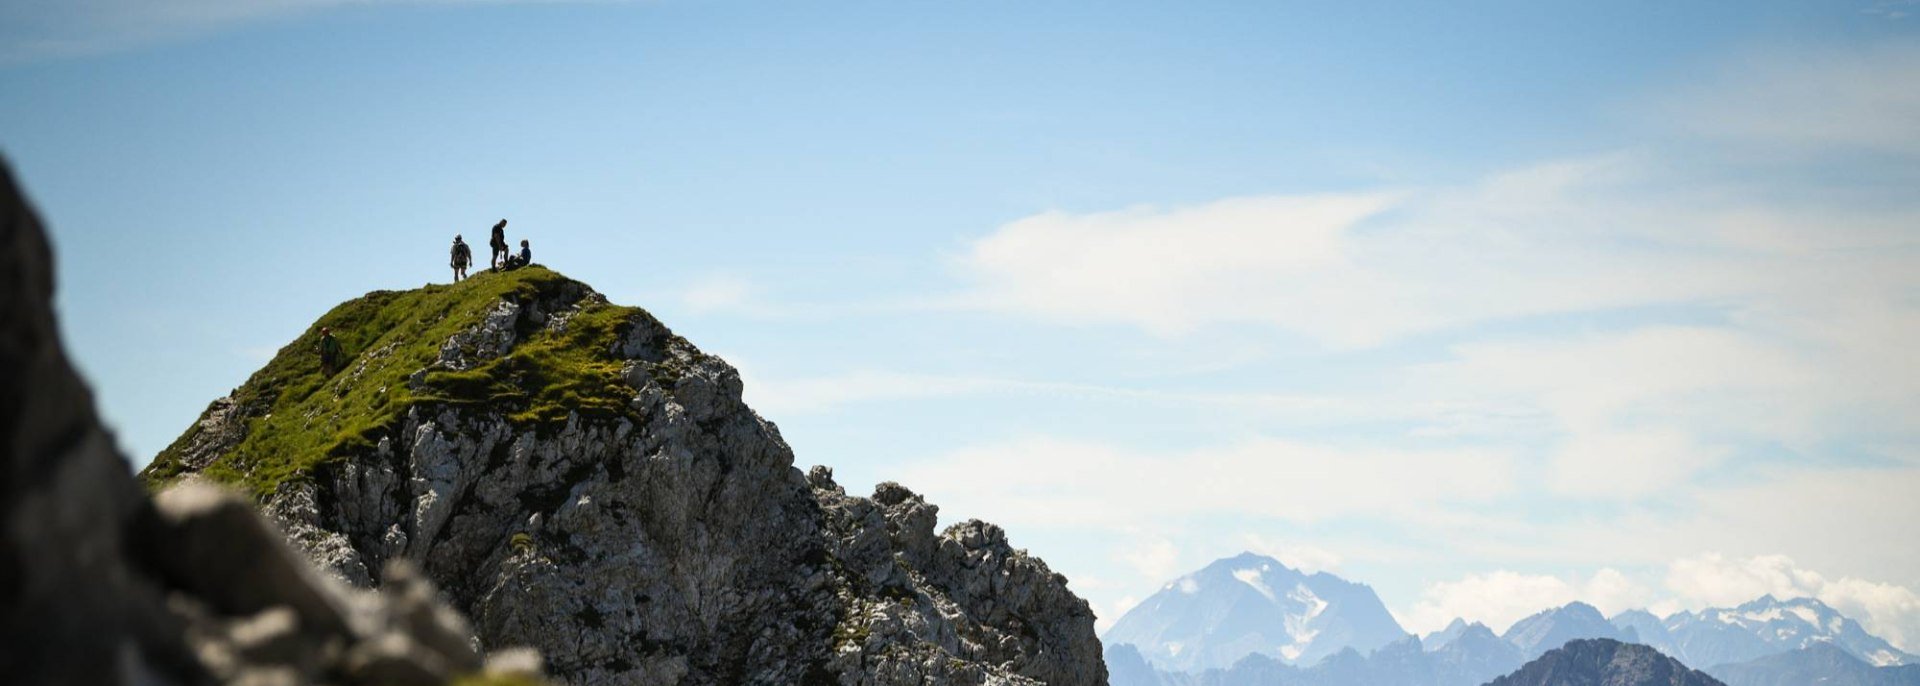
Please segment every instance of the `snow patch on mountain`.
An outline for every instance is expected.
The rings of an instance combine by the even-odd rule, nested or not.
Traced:
[[[1242,569],[1232,572],[1233,577],[1253,588],[1270,601],[1276,600],[1276,593],[1261,580],[1261,569]]]

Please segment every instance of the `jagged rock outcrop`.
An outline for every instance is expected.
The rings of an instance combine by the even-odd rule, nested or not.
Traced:
[[[6,446],[0,470],[0,665],[0,679],[9,684],[443,684],[457,678],[481,677],[485,664],[459,614],[437,600],[431,585],[403,563],[387,568],[383,594],[323,581],[244,500],[204,485],[188,484],[149,500],[96,416],[90,394],[63,354],[52,313],[53,261],[41,226],[0,165],[0,438]],[[530,683],[539,670],[537,654],[507,651],[492,662],[493,683]]]
[[[1725,686],[1721,682],[1645,645],[1623,643],[1609,639],[1580,639],[1548,651],[1511,674],[1493,680],[1486,686]]]
[[[937,508],[902,486],[882,483],[870,498],[847,495],[821,467],[803,475],[777,429],[742,403],[740,375],[722,360],[702,353],[642,310],[612,305],[589,288],[541,267],[482,274],[456,285],[369,294],[322,317],[354,357],[338,375],[323,377],[312,360],[312,330],[231,395],[216,402],[146,473],[155,482],[198,475],[251,488],[298,548],[344,581],[373,586],[373,571],[393,560],[412,560],[471,617],[481,646],[530,645],[540,650],[556,677],[575,684],[1022,684],[1104,684],[1106,677],[1090,609],[1042,561],[1012,547],[998,526],[969,520],[935,533]]]

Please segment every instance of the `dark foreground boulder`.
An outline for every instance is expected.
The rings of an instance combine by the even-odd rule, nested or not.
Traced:
[[[465,620],[439,600],[430,583],[404,562],[384,568],[385,592],[357,591],[317,574],[244,499],[203,484],[188,484],[150,500],[95,414],[90,394],[62,352],[52,311],[53,263],[45,233],[4,168],[0,168],[0,438],[6,448],[0,462],[0,647],[0,679],[9,684],[441,684],[468,677],[532,684],[540,671],[539,655],[525,650],[499,651],[490,664],[473,645]]]

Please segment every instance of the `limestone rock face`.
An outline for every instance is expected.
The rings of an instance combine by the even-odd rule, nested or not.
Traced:
[[[447,299],[533,277],[545,280],[409,329],[364,330],[336,323],[334,330],[365,337],[343,373],[308,385],[296,360],[281,360],[250,382],[311,389],[299,425],[361,426],[335,417],[371,385],[408,390],[410,400],[363,432],[364,443],[343,443],[301,477],[281,480],[264,493],[264,506],[295,546],[335,577],[357,586],[377,585],[374,573],[396,559],[414,563],[469,616],[481,647],[524,645],[539,649],[552,675],[574,684],[1104,684],[1106,675],[1090,609],[1044,562],[1012,547],[1000,527],[969,520],[936,533],[937,508],[903,486],[883,483],[870,498],[847,495],[823,467],[803,475],[777,429],[742,403],[740,376],[727,362],[701,352],[643,311],[614,308],[583,284],[524,272],[482,273],[458,285],[414,292]],[[258,388],[243,387],[214,406],[155,466],[173,478],[240,461],[249,421],[271,410]],[[543,414],[541,399],[563,377],[592,392],[592,409]],[[430,335],[407,333],[456,319],[461,326]],[[416,321],[381,310],[365,316],[377,321]],[[268,471],[256,461],[236,472],[247,478]],[[387,303],[410,302],[404,294],[377,294]],[[381,370],[403,358],[415,367]],[[573,370],[606,369],[602,378]],[[304,354],[298,343],[281,355]]]
[[[431,584],[404,561],[386,567],[382,592],[352,589],[313,570],[247,500],[205,484],[189,482],[149,500],[96,416],[90,394],[63,355],[52,312],[53,264],[44,233],[4,170],[0,168],[0,378],[0,658],[0,681],[10,684],[331,684],[436,685],[467,677],[497,678],[494,683],[538,683],[539,657],[521,649],[483,658],[463,617],[439,599]],[[216,402],[197,433],[210,445],[244,432],[243,407]]]

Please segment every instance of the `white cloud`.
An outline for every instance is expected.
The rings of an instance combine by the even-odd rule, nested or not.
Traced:
[[[1157,536],[1150,536],[1137,541],[1129,547],[1118,552],[1117,557],[1132,568],[1143,578],[1155,581],[1170,578],[1179,572],[1179,550],[1172,540]]]
[[[1819,575],[1795,568],[1790,558],[1779,555],[1759,556],[1732,561],[1717,553],[1709,553],[1695,557],[1678,560],[1671,565],[1666,580],[1666,588],[1678,596],[1683,607],[1695,610],[1706,607],[1729,607],[1769,594],[1785,598],[1810,596],[1808,590],[1824,584]]]
[[[1335,347],[1371,346],[1412,334],[1513,317],[1655,305],[1696,304],[1737,312],[1816,313],[1842,295],[1883,303],[1912,285],[1915,213],[1910,209],[1804,206],[1682,175],[1654,152],[1626,152],[1541,164],[1491,175],[1472,186],[1394,192],[1233,198],[1189,207],[1076,214],[1048,212],[1012,221],[974,243],[958,264],[972,286],[964,300],[975,306],[1054,320],[1122,323],[1167,336],[1218,324],[1261,323],[1304,334]]]
[[[1249,551],[1271,557],[1292,568],[1306,573],[1325,572],[1337,572],[1343,559],[1338,553],[1313,545],[1302,543],[1277,541],[1258,534],[1249,533],[1242,536]]]
[[[1171,518],[1205,514],[1226,514],[1308,522],[1343,516],[1402,516],[1445,503],[1482,502],[1509,491],[1513,482],[1510,459],[1502,453],[1478,450],[1401,450],[1378,448],[1334,448],[1259,437],[1209,449],[1162,453],[1136,451],[1100,443],[1030,438],[963,449],[901,467],[902,482],[926,485],[928,494],[948,511],[998,522],[1040,526],[1106,526],[1148,525]]]
[[[1372,276],[1355,268],[1343,245],[1343,234],[1356,223],[1391,206],[1392,196],[1379,194],[1233,198],[1199,206],[1164,210],[1146,207],[1082,215],[1053,211],[1013,221],[973,245],[960,266],[980,287],[968,299],[977,306],[1082,321],[1120,321],[1164,333],[1179,333],[1220,321],[1317,321],[1316,332],[1344,340],[1373,340],[1378,334],[1348,326],[1368,320],[1324,315],[1361,308],[1385,310],[1386,302],[1371,302]]]
[[[1673,561],[1664,584],[1681,608],[1696,610],[1705,607],[1728,607],[1770,594],[1778,598],[1813,597],[1861,623],[1864,628],[1906,651],[1920,647],[1920,596],[1907,587],[1846,577],[1835,579],[1797,565],[1792,558],[1782,555],[1764,555],[1733,559],[1715,552]]]
[[[1494,406],[1531,407],[1542,409],[1561,436],[1551,458],[1548,485],[1561,494],[1610,498],[1628,498],[1670,490],[1726,457],[1728,448],[1706,442],[1700,435],[1740,435],[1760,429],[1779,439],[1804,439],[1814,434],[1815,418],[1808,414],[1824,409],[1821,404],[1804,402],[1825,382],[1801,357],[1751,336],[1722,328],[1661,326],[1611,333],[1463,345],[1453,348],[1455,359],[1422,369],[1425,385],[1479,395],[1478,401]]]
[[[1502,632],[1518,620],[1543,610],[1577,601],[1585,602],[1610,615],[1632,608],[1645,606],[1652,598],[1652,589],[1633,581],[1618,570],[1603,568],[1586,578],[1523,574],[1505,570],[1469,575],[1458,580],[1429,583],[1411,608],[1395,615],[1407,630],[1422,634],[1442,629],[1456,617],[1484,623],[1497,632]]]

